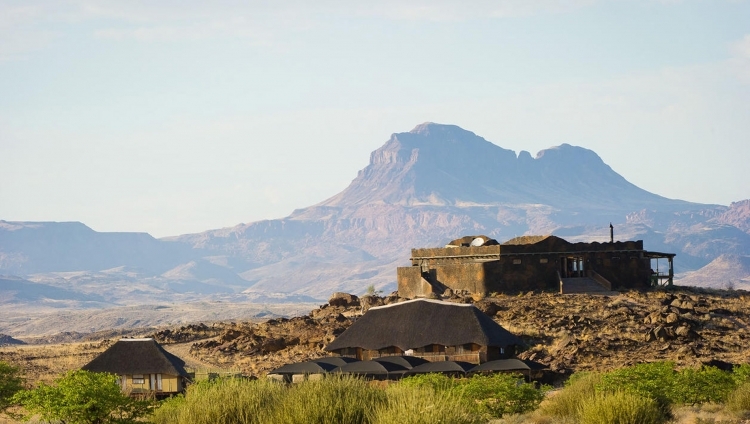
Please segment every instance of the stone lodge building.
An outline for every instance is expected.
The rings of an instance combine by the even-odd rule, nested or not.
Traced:
[[[525,236],[512,239],[502,244],[485,236],[468,236],[453,241],[442,248],[425,248],[411,249],[411,266],[397,268],[398,291],[400,296],[407,298],[423,297],[443,293],[448,289],[455,291],[486,295],[493,292],[510,292],[534,290],[559,290],[563,292],[572,292],[572,288],[582,284],[607,290],[615,288],[643,288],[661,284],[672,285],[674,253],[649,252],[643,249],[643,240],[615,242],[570,243],[560,237],[550,236]],[[666,261],[667,271],[657,272],[660,258]]]

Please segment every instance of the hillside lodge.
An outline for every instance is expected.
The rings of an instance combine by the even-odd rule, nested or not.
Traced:
[[[611,231],[611,242],[572,243],[555,236],[525,236],[512,239],[502,244],[485,236],[468,236],[453,241],[442,248],[420,248],[411,250],[411,266],[397,268],[398,291],[401,297],[412,298],[443,294],[446,289],[484,295],[494,292],[512,292],[534,290],[558,290],[562,293],[571,292],[565,287],[574,287],[583,283],[606,290],[617,288],[644,288],[657,285],[672,285],[674,273],[673,268],[674,253],[649,252],[643,249],[643,240],[614,242]],[[665,261],[667,266],[667,271],[660,271]]]

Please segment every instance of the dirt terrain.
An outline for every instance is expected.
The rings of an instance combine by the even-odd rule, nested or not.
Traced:
[[[563,295],[551,293],[500,294],[477,300],[467,296],[447,295],[444,300],[475,304],[502,326],[521,337],[528,346],[518,357],[543,363],[555,372],[564,375],[580,370],[607,370],[643,361],[672,360],[680,367],[713,364],[724,366],[750,362],[750,293],[742,291],[703,290],[683,287],[672,290],[637,291],[625,292],[615,296]],[[329,302],[306,315],[292,318],[277,318],[262,322],[220,322],[209,325],[195,324],[159,330],[147,329],[132,332],[130,336],[152,336],[194,368],[238,369],[247,375],[260,376],[281,365],[325,355],[324,347],[370,307],[402,300],[395,293],[386,297],[365,296],[360,299],[353,295],[337,294]],[[0,347],[0,360],[22,365],[30,382],[49,381],[62,372],[80,367],[117,339],[111,333],[105,338],[95,341],[49,345],[17,345]]]

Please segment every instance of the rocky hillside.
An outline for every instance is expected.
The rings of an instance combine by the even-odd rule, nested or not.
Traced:
[[[705,363],[750,363],[750,293],[742,291],[715,291],[681,288],[669,291],[627,292],[617,296],[561,295],[550,293],[530,293],[515,295],[499,295],[479,300],[475,304],[502,326],[521,337],[529,346],[519,357],[547,364],[554,372],[565,374],[580,370],[611,369],[643,361],[672,360],[680,366],[693,366]],[[335,295],[330,302],[304,316],[287,319],[274,319],[260,324],[242,323],[225,324],[218,337],[193,343],[190,353],[195,357],[218,366],[240,367],[244,372],[258,376],[282,365],[326,355],[323,347],[349,326],[355,318],[372,306],[400,301],[396,294],[383,298]],[[475,301],[470,297],[451,295],[444,300],[466,303]],[[172,338],[156,333],[156,338],[168,342]]]

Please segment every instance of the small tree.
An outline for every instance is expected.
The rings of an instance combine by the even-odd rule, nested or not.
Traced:
[[[0,413],[12,405],[11,399],[16,393],[23,389],[24,380],[20,375],[20,367],[14,366],[0,360]]]
[[[43,421],[58,421],[68,424],[86,424],[129,423],[134,422],[148,413],[151,405],[150,401],[133,399],[121,392],[116,375],[103,373],[94,373],[82,370],[69,372],[56,380],[54,385],[49,385],[42,383],[35,389],[17,392],[13,399],[14,403],[20,404],[29,413],[23,418],[27,420],[31,417],[38,414]]]
[[[381,290],[376,290],[375,286],[372,284],[371,284],[367,286],[366,293],[367,296],[379,296],[383,293],[382,292]]]

